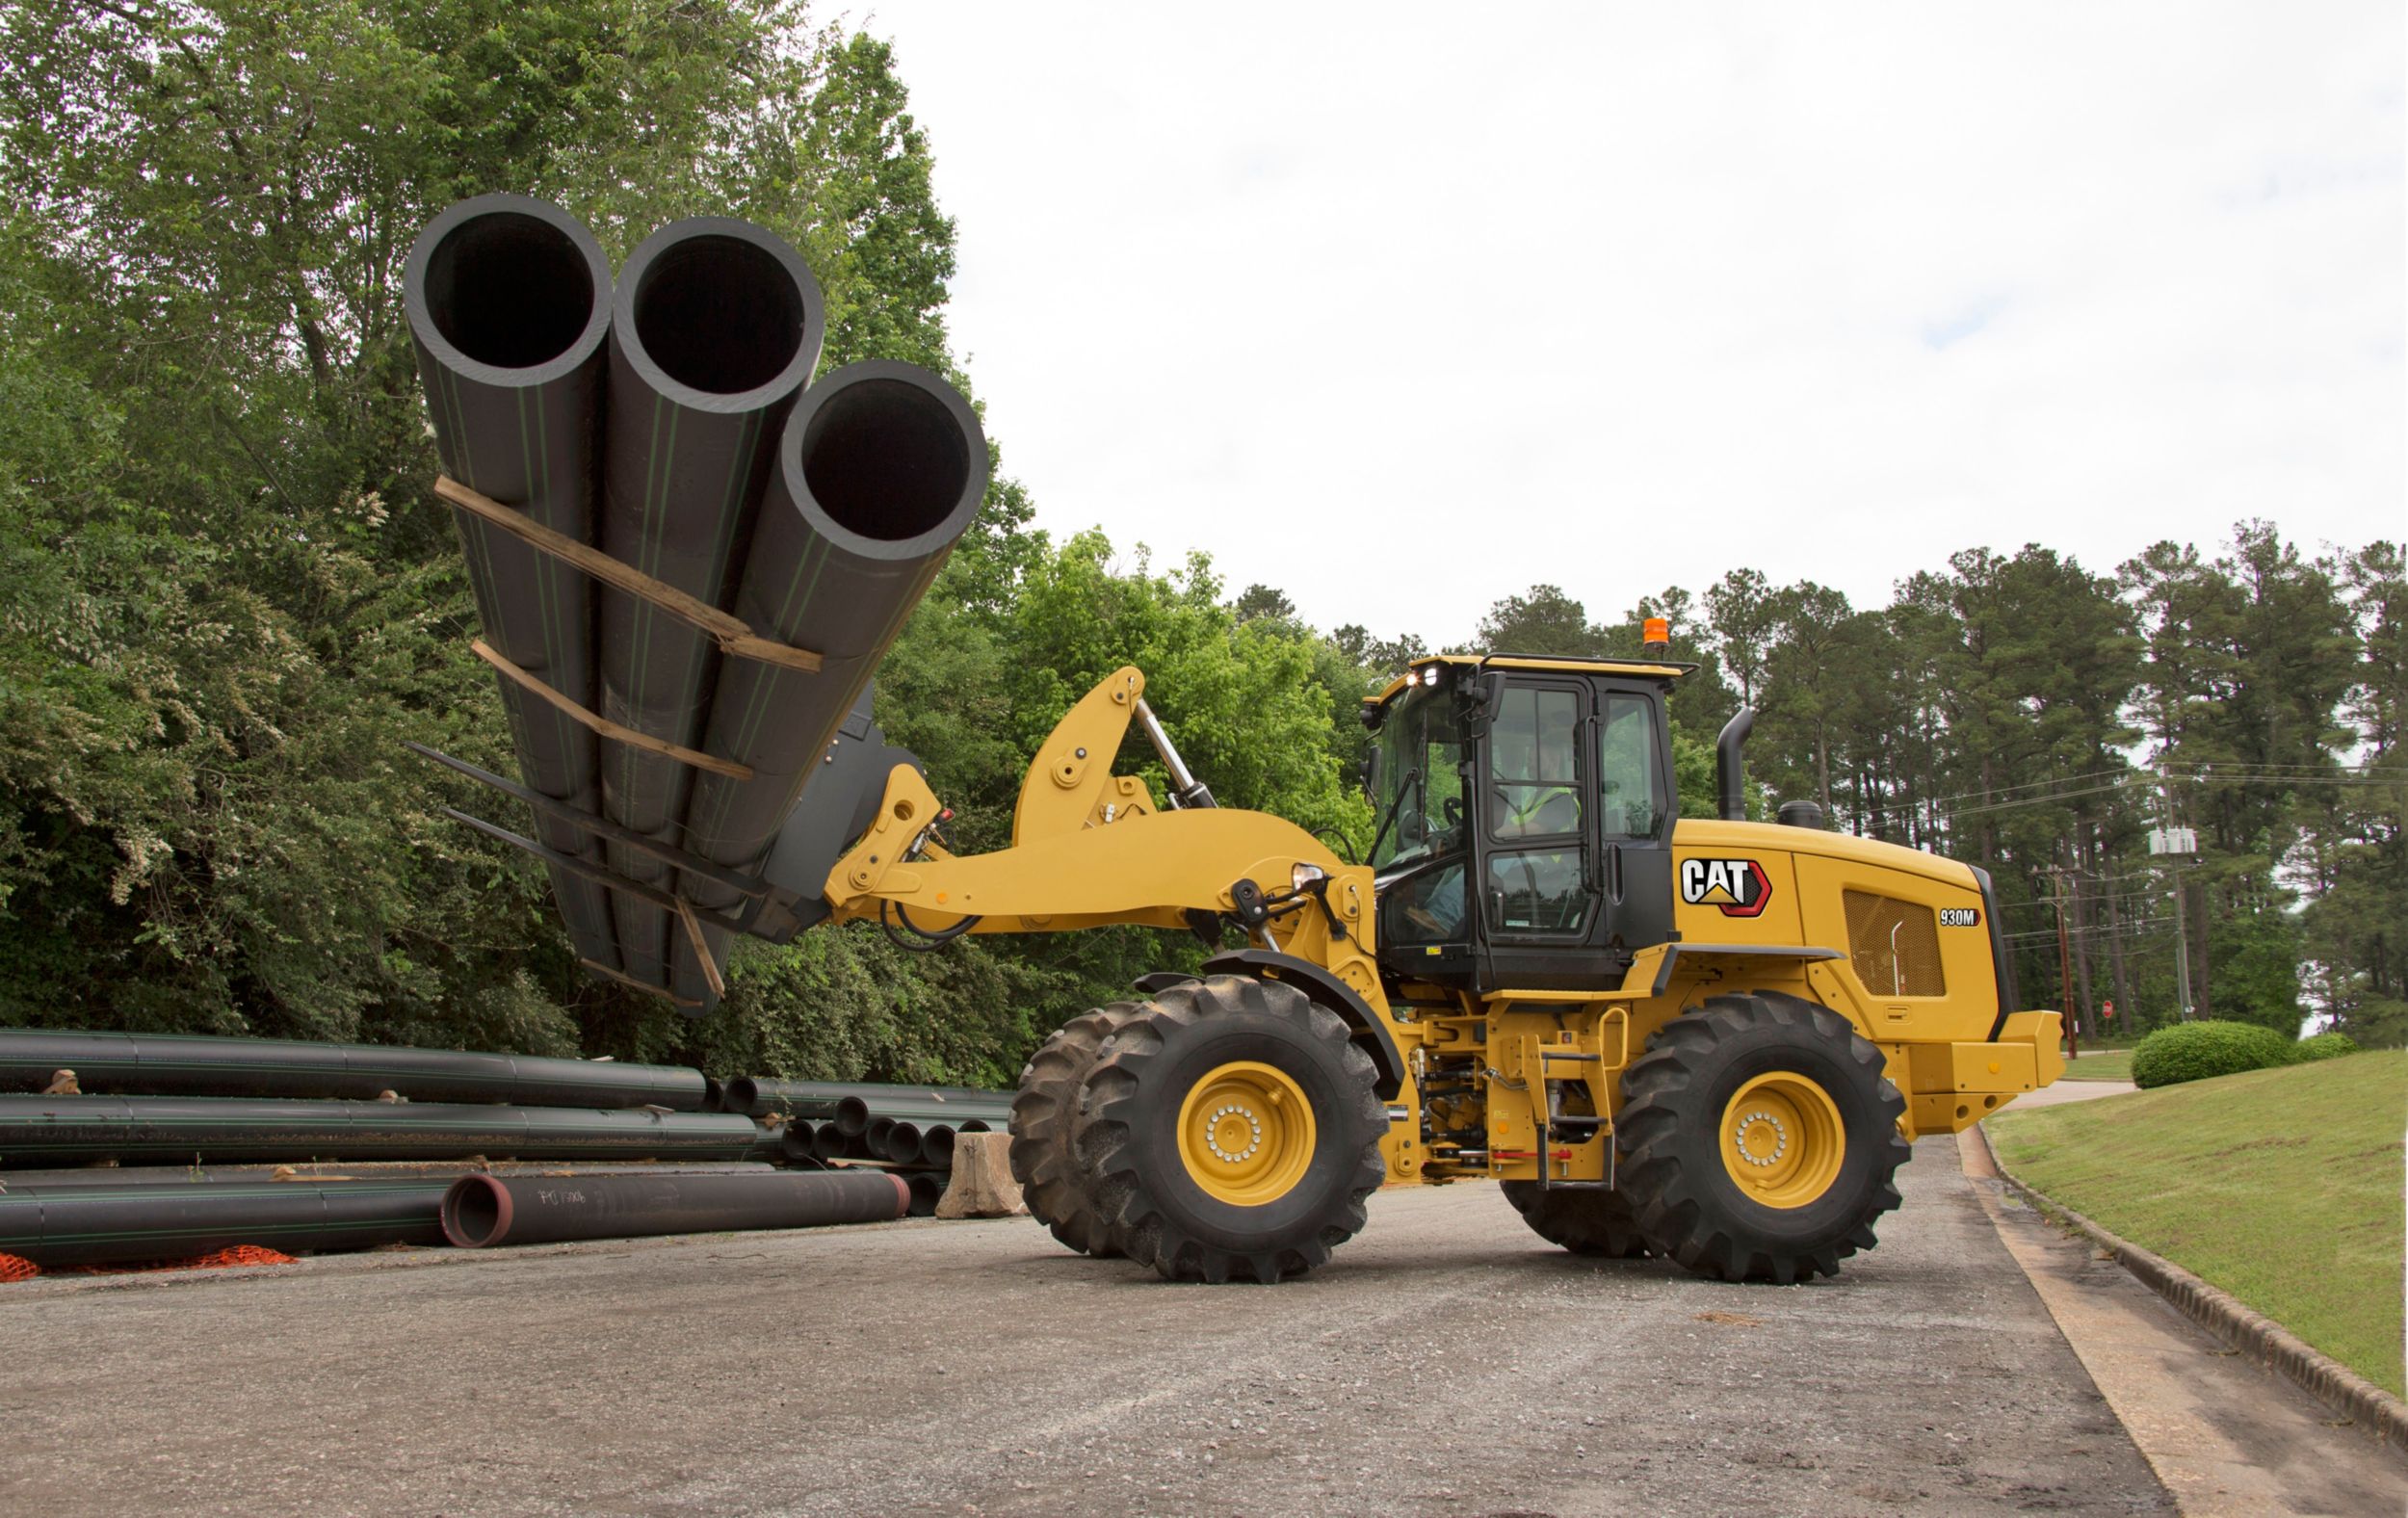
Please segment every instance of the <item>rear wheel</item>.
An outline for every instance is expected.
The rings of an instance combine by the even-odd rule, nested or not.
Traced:
[[[1352,1044],[1344,1022],[1290,985],[1225,976],[1169,987],[1119,1028],[1089,1074],[1077,1119],[1076,1153],[1092,1182],[1095,1204],[1129,1258],[1152,1265],[1165,1278],[1217,1283],[1234,1278],[1269,1283],[1306,1272],[1365,1224],[1364,1199],[1386,1176],[1378,1146],[1389,1123],[1370,1059]]]
[[[1544,1240],[1576,1254],[1601,1258],[1638,1258],[1649,1252],[1628,1202],[1622,1191],[1542,1188],[1532,1181],[1508,1181],[1502,1184],[1505,1198],[1529,1226]]]
[[[1730,1280],[1791,1282],[1838,1272],[1840,1260],[1875,1244],[1874,1222],[1901,1200],[1892,1179],[1911,1151],[1897,1130],[1904,1100],[1883,1073],[1883,1056],[1843,1018],[1814,1004],[1772,992],[1719,996],[1666,1024],[1623,1078],[1620,1183],[1646,1244],[1689,1269]]]
[[[1011,1109],[1009,1165],[1031,1213],[1069,1248],[1104,1259],[1121,1253],[1095,1211],[1086,1177],[1076,1163],[1071,1148],[1073,1120],[1083,1085],[1101,1049],[1115,1029],[1138,1010],[1139,1004],[1122,1001],[1083,1014],[1053,1034],[1025,1065]]]

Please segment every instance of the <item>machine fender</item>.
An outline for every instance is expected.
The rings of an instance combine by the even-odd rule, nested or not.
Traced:
[[[1806,962],[1843,958],[1842,951],[1826,948],[1784,945],[1774,946],[1682,942],[1671,946],[1659,964],[1650,995],[1661,996],[1666,990],[1678,960],[1683,957],[1747,956],[1763,959]]]
[[[1205,960],[1203,968],[1208,975],[1239,975],[1276,980],[1293,985],[1311,1000],[1334,1012],[1348,1025],[1352,1038],[1373,1060],[1377,1076],[1376,1092],[1383,1101],[1394,1101],[1403,1086],[1405,1063],[1391,1034],[1367,1001],[1327,969],[1295,956],[1258,948],[1222,953]]]

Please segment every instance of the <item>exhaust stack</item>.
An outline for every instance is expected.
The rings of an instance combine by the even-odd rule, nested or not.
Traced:
[[[1742,706],[1722,728],[1716,740],[1716,781],[1719,817],[1729,821],[1743,821],[1745,816],[1743,750],[1757,713],[1752,707]]]

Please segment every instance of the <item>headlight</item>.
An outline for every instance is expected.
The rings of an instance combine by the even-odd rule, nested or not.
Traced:
[[[1327,873],[1321,868],[1307,863],[1298,863],[1292,869],[1292,890],[1302,891],[1313,882],[1324,878]]]

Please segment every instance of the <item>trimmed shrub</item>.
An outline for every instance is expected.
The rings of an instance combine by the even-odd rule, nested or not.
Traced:
[[[2140,1087],[2151,1088],[2286,1064],[2293,1059],[2293,1041],[2269,1029],[2251,1024],[2207,1021],[2167,1026],[2151,1034],[2136,1047],[2132,1063],[2133,1080]]]
[[[2293,1060],[2306,1061],[2336,1058],[2357,1052],[2359,1047],[2348,1035],[2336,1031],[2328,1031],[2312,1035],[2299,1041],[2292,1052]]]

